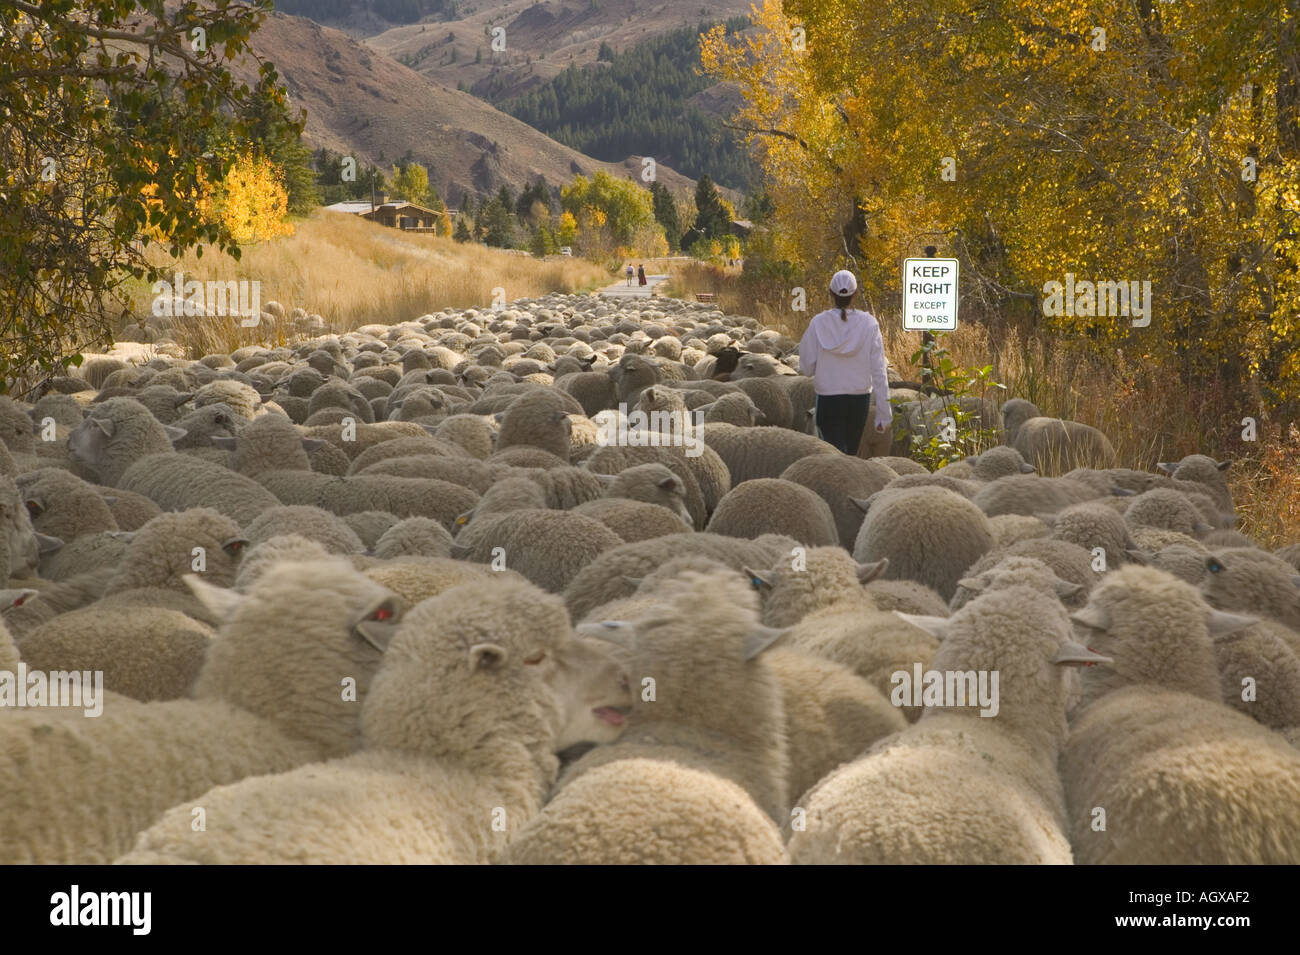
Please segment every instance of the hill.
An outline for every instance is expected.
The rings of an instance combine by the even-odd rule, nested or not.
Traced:
[[[302,18],[277,13],[269,15],[253,39],[253,48],[277,67],[296,107],[307,109],[307,144],[358,157],[359,162],[389,167],[398,159],[409,159],[429,167],[431,180],[441,195],[455,206],[467,192],[483,197],[504,183],[516,192],[542,175],[552,186],[569,182],[575,174],[590,175],[601,169],[619,177],[636,178],[641,172],[640,157],[628,157],[622,162],[601,162],[558,142],[470,94],[441,85],[382,54],[361,45],[342,32]],[[675,193],[683,195],[694,189],[694,182],[662,164],[657,166],[657,179]],[[255,78],[255,65],[247,60],[235,68],[247,83]]]

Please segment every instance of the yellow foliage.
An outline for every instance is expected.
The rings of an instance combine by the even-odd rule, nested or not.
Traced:
[[[256,156],[250,150],[237,156],[230,163],[222,180],[217,184],[204,183],[198,207],[206,220],[222,224],[238,243],[246,243],[294,234],[293,224],[287,221],[287,193],[283,185],[281,171],[268,160]]]

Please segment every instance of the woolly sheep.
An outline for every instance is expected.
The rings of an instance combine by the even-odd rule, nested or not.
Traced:
[[[708,532],[751,539],[764,533],[785,534],[810,547],[839,544],[839,540],[834,518],[827,503],[815,493],[804,486],[780,479],[754,479],[736,486],[722,499],[706,527]]]
[[[21,475],[16,483],[25,507],[35,530],[68,542],[81,535],[107,531],[117,531],[119,527],[108,504],[95,488],[69,472],[58,468],[42,468]]]
[[[616,475],[605,477],[604,497],[609,498],[623,498],[660,506],[675,514],[689,529],[692,525],[691,516],[686,505],[685,485],[669,468],[661,464],[653,463],[624,469]]]
[[[564,401],[559,392],[539,391],[532,394],[522,395],[509,406],[503,416],[496,446],[498,451],[521,445],[548,451],[564,461],[568,461],[571,428],[569,415],[579,409]]]
[[[631,595],[636,589],[636,583],[628,581],[641,578],[673,558],[690,555],[706,556],[737,570],[747,565],[765,567],[791,555],[800,545],[792,538],[767,535],[752,541],[704,532],[677,535],[624,544],[603,552],[579,571],[565,591],[565,600],[573,620],[580,621],[594,608],[609,601]]]
[[[364,511],[345,515],[342,519],[357,535],[366,548],[372,548],[383,534],[399,520],[395,515],[381,511]]]
[[[1213,497],[1223,514],[1232,514],[1234,510],[1233,501],[1224,472],[1232,465],[1230,460],[1217,461],[1206,455],[1194,454],[1185,457],[1176,463],[1159,462],[1158,468],[1176,482],[1186,482],[1198,484]]]
[[[976,480],[991,481],[1001,478],[1015,475],[1034,473],[1034,465],[1028,464],[1017,449],[1007,446],[999,446],[988,449],[975,457],[966,459],[970,466],[972,475]]]
[[[1041,520],[1051,528],[1051,538],[1075,544],[1093,553],[1100,547],[1104,555],[1107,567],[1115,567],[1131,560],[1130,554],[1136,547],[1124,518],[1114,510],[1094,502],[1087,502],[1063,509],[1055,514],[1041,516]]]
[[[1145,564],[1160,569],[1194,586],[1199,584],[1207,572],[1205,566],[1208,550],[1192,542],[1193,547],[1186,544],[1171,544],[1157,550],[1146,558]]]
[[[1220,672],[1222,697],[1226,704],[1267,726],[1277,729],[1300,725],[1300,635],[1274,622],[1260,621],[1254,625],[1226,633],[1214,640],[1215,659]]]
[[[1098,572],[1093,569],[1093,560],[1089,552],[1071,542],[1040,538],[1030,538],[1008,546],[991,550],[968,568],[965,576],[978,576],[1009,557],[1024,557],[1036,559],[1047,565],[1058,578],[1082,588],[1075,596],[1065,596],[1063,602],[1068,606],[1081,605],[1098,580]]]
[[[1192,587],[1150,567],[1126,567],[1108,575],[1075,620],[1089,629],[1089,642],[1114,658],[1114,665],[1086,673],[1087,708],[1076,718],[1060,765],[1067,792],[1075,858],[1080,863],[1206,864],[1267,864],[1300,862],[1300,755],[1283,737],[1220,702],[1220,681],[1212,641],[1250,624],[1250,619],[1211,610]],[[1107,826],[1093,828],[1094,806],[1106,809]]]
[[[1035,558],[1020,556],[1006,556],[988,568],[962,578],[949,606],[950,611],[955,612],[978,595],[1012,586],[1023,586],[1032,588],[1065,601],[1078,596],[1085,590],[1082,586],[1062,579],[1044,562]]]
[[[971,502],[947,489],[923,487],[899,492],[886,492],[869,510],[854,543],[853,557],[860,562],[871,562],[886,558],[890,561],[885,574],[887,579],[910,579],[931,587],[945,599],[951,600],[959,578],[967,568],[993,547],[993,540],[987,517]]]
[[[392,639],[361,712],[366,751],[349,757],[271,777],[249,778],[198,797],[215,822],[203,834],[192,831],[190,806],[179,805],[139,838],[124,862],[285,863],[484,863],[503,847],[508,837],[537,812],[558,768],[557,750],[584,740],[603,742],[617,738],[620,710],[631,700],[624,676],[603,651],[573,639],[562,604],[526,584],[483,581],[454,588],[415,607]]]
[[[904,457],[888,456],[872,456],[871,459],[890,468],[899,476],[910,474],[925,474],[930,472],[920,463]]]
[[[1027,539],[1047,537],[1051,534],[1051,528],[1039,518],[1026,515],[1003,514],[989,518],[989,525],[994,538],[995,548],[1003,548]]]
[[[625,542],[599,521],[570,512],[533,509],[523,509],[504,514],[474,519],[471,539],[462,531],[452,549],[452,556],[480,563],[500,564],[516,570],[538,586],[550,592],[562,592],[583,568],[602,552],[615,548]]]
[[[119,488],[110,489],[97,487],[96,489],[110,509],[119,529],[123,531],[137,530],[162,512],[157,504],[143,495]]]
[[[673,455],[672,449],[661,447],[626,447],[613,445],[600,448],[583,462],[583,467],[597,475],[617,475],[628,469],[646,464],[660,464],[669,469],[683,484],[684,499],[688,512],[695,527],[702,528],[706,522],[708,514],[720,499],[721,495],[710,505],[706,501],[696,470],[688,457]],[[723,466],[723,476],[729,490],[730,485]]]
[[[351,460],[349,471],[350,475],[366,472],[379,462],[395,458],[415,456],[440,456],[485,468],[483,464],[470,456],[456,444],[426,434],[422,436],[402,436],[371,446]]]
[[[105,863],[129,849],[133,838],[166,808],[248,775],[277,772],[354,749],[359,741],[359,713],[345,679],[355,681],[355,699],[363,700],[382,655],[353,623],[400,609],[394,596],[335,557],[327,561],[280,564],[263,573],[247,596],[196,581],[190,584],[223,620],[194,688],[195,699],[144,703],[113,698],[98,718],[29,710],[13,712],[0,721],[0,777],[11,784],[4,786],[6,827],[0,832],[0,863]],[[41,765],[42,773],[32,775],[30,766]]]
[[[972,501],[990,517],[1007,514],[1038,515],[1054,512],[1098,497],[1098,493],[1086,484],[1064,478],[1044,478],[1033,475],[1014,475],[989,482],[973,496]]]
[[[621,497],[610,497],[584,503],[572,509],[572,513],[599,521],[625,542],[639,541],[662,536],[689,533],[693,530],[691,525],[666,508],[640,501]]]
[[[705,423],[724,423],[739,427],[748,427],[768,423],[763,413],[746,393],[739,391],[719,396],[713,401],[703,406]]]
[[[396,523],[385,532],[372,549],[373,556],[385,560],[403,556],[449,557],[453,541],[451,534],[439,523],[425,517],[408,517]]]
[[[237,416],[231,408],[224,404],[218,403],[204,406],[182,417],[173,426],[184,432],[182,436],[175,438],[172,443],[175,450],[206,448],[211,446],[213,437],[232,437],[244,426],[244,419]]]
[[[1003,404],[1001,411],[1008,444],[1014,448],[1041,473],[1062,473],[1078,467],[1111,468],[1115,463],[1115,450],[1106,436],[1093,427],[1076,422],[1043,416],[1036,406],[1023,399],[1012,399]]]
[[[855,500],[864,500],[879,491],[897,477],[892,470],[876,461],[843,455],[837,456],[813,455],[794,462],[781,475],[781,479],[805,486],[823,498],[829,506],[836,525],[838,541],[846,547],[856,538],[865,514]]]
[[[948,616],[949,608],[940,595],[931,588],[910,580],[887,580],[875,579],[866,584],[864,589],[873,604],[881,611],[901,611],[905,613],[926,616]]]
[[[202,666],[212,632],[211,628],[178,611],[148,606],[132,607],[129,612],[111,612],[103,601],[82,609],[63,613],[19,639],[17,646],[30,670],[102,672],[104,689],[141,701],[178,699],[188,694]]]
[[[1255,548],[1222,548],[1214,551],[1205,561],[1206,574],[1201,578],[1200,589],[1209,604],[1223,610],[1241,611],[1267,617],[1295,630],[1300,630],[1300,577],[1290,565],[1276,556]]]
[[[1292,544],[1281,548],[1274,552],[1275,556],[1285,561],[1300,572],[1300,544]]]
[[[434,433],[436,437],[460,446],[471,456],[480,460],[486,458],[493,452],[497,425],[492,416],[460,414],[448,417],[438,424]]]
[[[1211,525],[1205,522],[1196,507],[1186,496],[1175,490],[1167,488],[1157,488],[1143,493],[1133,498],[1124,513],[1125,520],[1131,528],[1147,527],[1172,531],[1196,538],[1211,529]]]
[[[257,544],[272,537],[292,533],[317,541],[330,553],[345,555],[360,553],[366,548],[362,541],[343,519],[318,507],[301,505],[288,505],[267,508],[244,527],[243,535],[250,544]]]
[[[146,456],[172,451],[172,436],[181,437],[179,429],[170,429],[155,419],[142,404],[130,398],[112,398],[91,409],[84,420],[69,435],[68,448],[74,458],[93,472],[98,481],[109,486],[116,486],[130,466]]]
[[[311,470],[309,453],[324,446],[326,442],[315,438],[303,438],[293,423],[278,415],[264,415],[245,426],[234,436],[217,436],[210,441],[216,447],[229,452],[229,468],[252,479],[266,472],[277,470]]]
[[[878,743],[867,755],[827,776],[799,801],[806,814],[803,826],[792,833],[788,844],[793,862],[807,864],[918,863],[961,864],[1020,863],[1071,863],[1071,847],[1065,835],[1065,799],[1055,762],[1068,733],[1065,712],[1068,689],[1065,667],[1105,659],[1072,641],[1070,622],[1060,604],[1029,588],[1014,587],[985,594],[949,619],[933,625],[941,641],[930,667],[939,672],[991,671],[1000,674],[997,710],[984,719],[979,706],[930,707],[915,725]]]
[[[169,589],[188,594],[185,578],[196,572],[212,586],[228,587],[233,585],[239,561],[248,542],[235,522],[212,509],[196,508],[178,513],[164,513],[133,534],[110,579],[107,589],[114,591],[145,587]]]
[[[776,478],[799,459],[814,455],[829,455],[839,453],[833,446],[815,437],[783,428],[766,426],[742,428],[720,423],[705,424],[702,430],[705,445],[716,452],[728,469],[732,488],[746,481],[761,478]]]
[[[287,533],[268,538],[260,543],[250,545],[245,556],[241,560],[236,574],[233,588],[241,593],[248,593],[256,579],[272,567],[285,562],[311,562],[329,559],[333,556],[317,541],[292,533]]]

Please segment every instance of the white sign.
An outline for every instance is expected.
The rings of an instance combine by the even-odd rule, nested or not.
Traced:
[[[904,260],[903,277],[904,301],[904,330],[955,330],[957,326],[959,261],[954,258],[908,258]]]

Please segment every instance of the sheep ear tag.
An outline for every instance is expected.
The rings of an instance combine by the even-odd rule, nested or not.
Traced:
[[[1051,660],[1054,665],[1063,666],[1089,666],[1101,663],[1114,663],[1113,658],[1102,655],[1083,645],[1073,642],[1065,642],[1058,650]]]
[[[169,439],[173,443],[185,437],[189,432],[185,429],[169,425],[162,425]]]
[[[26,588],[18,589],[0,589],[0,611],[8,610],[23,605],[26,600],[39,594],[38,590]]]
[[[752,660],[769,648],[787,633],[787,629],[777,629],[758,624],[745,637],[743,660]]]
[[[1215,609],[1211,609],[1207,617],[1207,626],[1212,639],[1222,638],[1260,622],[1259,618],[1250,616],[1225,612]]]
[[[751,584],[756,590],[767,589],[771,589],[773,585],[769,575],[765,575],[748,567],[743,567],[742,570],[750,579]]]
[[[506,649],[496,644],[488,643],[479,643],[472,646],[469,651],[469,660],[471,671],[490,670],[500,668],[508,658],[508,653]]]
[[[219,620],[224,621],[233,617],[246,598],[235,590],[223,588],[210,584],[193,574],[185,574],[182,579],[202,605],[216,616]]]
[[[949,619],[944,617],[923,615],[917,615],[894,611],[895,615],[909,623],[927,632],[941,641],[944,639]]]

